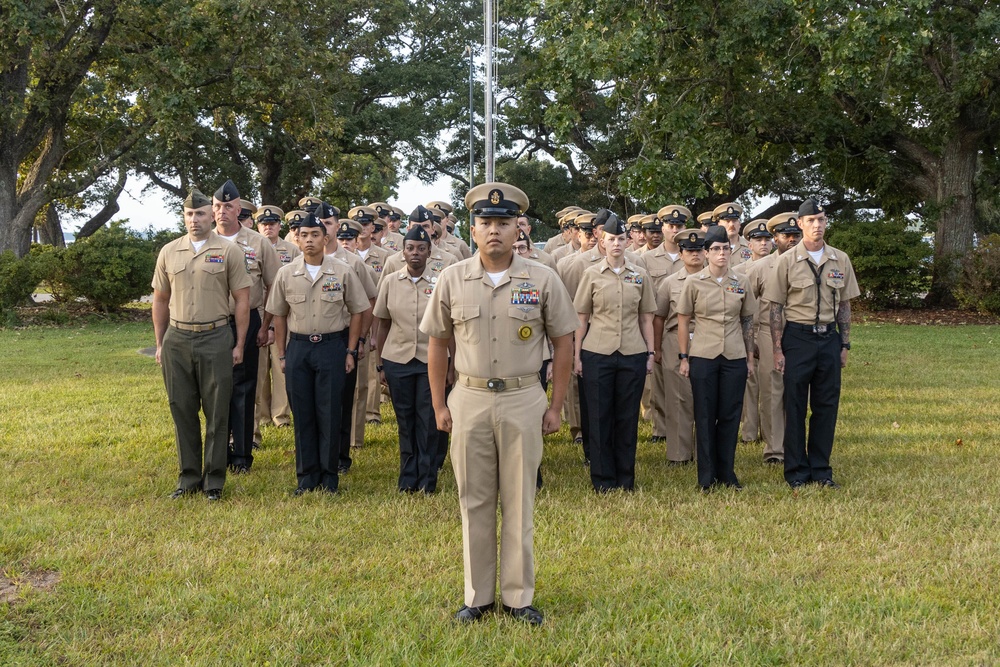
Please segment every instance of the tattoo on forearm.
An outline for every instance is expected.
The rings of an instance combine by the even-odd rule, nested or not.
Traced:
[[[781,351],[781,339],[783,332],[784,325],[783,316],[783,305],[776,303],[771,303],[770,312],[769,324],[772,337],[773,348],[776,353]]]
[[[841,337],[843,343],[850,343],[851,313],[850,301],[845,301],[840,304],[836,315],[836,319]]]
[[[754,347],[753,316],[743,316],[740,318],[743,338],[748,355],[752,355]]]

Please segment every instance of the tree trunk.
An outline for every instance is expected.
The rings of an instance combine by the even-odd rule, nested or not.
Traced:
[[[41,243],[62,248],[66,245],[57,209],[54,202],[51,202],[46,209],[44,224],[39,227],[39,239]]]
[[[961,261],[973,247],[976,212],[974,184],[978,155],[979,138],[973,132],[959,132],[944,146],[935,175],[936,190],[929,199],[939,213],[935,235],[934,262],[931,288],[926,300],[929,305],[946,306],[955,304],[954,292],[961,275]]]
[[[34,217],[34,211],[29,218],[24,215],[25,211],[17,205],[17,166],[9,164],[7,158],[0,158],[0,252],[11,250],[19,257],[25,256],[30,251],[32,224]]]

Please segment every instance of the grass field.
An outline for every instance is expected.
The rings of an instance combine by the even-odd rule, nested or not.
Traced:
[[[667,468],[661,446],[648,444],[649,424],[642,425],[636,494],[595,496],[566,430],[547,439],[536,517],[537,604],[546,614],[546,625],[536,630],[497,616],[467,628],[450,622],[462,599],[461,529],[453,477],[447,465],[437,496],[402,496],[394,490],[398,461],[391,410],[370,434],[338,496],[295,496],[291,430],[267,430],[251,475],[228,479],[223,503],[210,505],[201,497],[170,501],[177,474],[172,428],[158,368],[135,351],[153,342],[149,324],[98,324],[74,328],[32,328],[0,333],[0,579],[53,571],[60,580],[51,590],[20,588],[11,603],[0,602],[0,665],[354,664],[809,665],[987,665],[1000,663],[1000,458],[998,394],[1000,327],[855,326],[833,464],[842,489],[790,491],[776,469],[762,465],[758,446],[741,446],[736,467],[746,491],[698,494],[693,467]]]

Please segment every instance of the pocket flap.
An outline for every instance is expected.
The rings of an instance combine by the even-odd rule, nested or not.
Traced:
[[[453,308],[452,313],[453,320],[459,322],[465,322],[476,318],[480,316],[480,305],[458,305]]]

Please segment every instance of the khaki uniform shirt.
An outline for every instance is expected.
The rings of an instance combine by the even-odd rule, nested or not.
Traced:
[[[586,269],[599,263],[604,259],[595,246],[593,249],[568,256],[557,263],[558,274],[570,295],[575,295],[579,287],[583,274]]]
[[[404,243],[404,236],[397,232],[387,231],[383,237],[382,248],[387,251],[389,255],[402,250]]]
[[[419,328],[430,336],[441,338],[456,337],[455,369],[461,374],[478,378],[510,378],[530,375],[538,372],[542,364],[547,337],[555,338],[569,334],[578,329],[579,322],[570,297],[554,273],[540,264],[515,256],[499,284],[495,288],[478,255],[448,268],[440,277]]]
[[[247,268],[253,281],[250,291],[250,297],[249,304],[251,309],[258,309],[263,308],[265,291],[267,286],[273,283],[277,271],[281,266],[277,253],[267,238],[254,230],[242,226],[233,241],[244,253]],[[230,298],[230,315],[235,314],[235,301]]]
[[[445,231],[441,239],[442,243],[454,254],[457,252],[459,260],[471,258],[472,252],[467,243],[462,239]]]
[[[730,258],[730,268],[734,267],[740,264],[750,261],[752,257],[752,253],[749,247],[749,242],[741,236],[738,243],[732,246]]]
[[[388,251],[373,244],[369,248],[366,255],[362,258],[364,263],[370,270],[377,286],[380,282],[384,271],[385,262],[389,255]],[[361,254],[359,250],[357,253],[360,258]]]
[[[356,273],[348,264],[326,255],[315,279],[311,278],[305,264],[304,256],[300,256],[279,270],[278,276],[270,291],[266,310],[276,316],[287,317],[288,331],[299,334],[321,334],[338,332],[349,328],[351,315],[365,311],[371,306]]]
[[[332,255],[328,255],[347,263],[356,273],[368,299],[373,299],[377,297],[377,286],[371,270],[365,264],[361,257],[355,253],[347,251],[343,246],[338,246],[338,248]]]
[[[189,236],[184,236],[169,243],[162,248],[157,259],[152,284],[153,289],[169,294],[169,312],[172,320],[184,323],[207,323],[216,322],[230,315],[229,303],[232,291],[251,287],[253,282],[248,270],[246,260],[240,248],[211,232],[199,251],[195,252]]]
[[[830,324],[834,322],[839,305],[844,301],[860,296],[860,291],[851,262],[845,253],[826,244],[819,265],[814,264],[808,252],[800,243],[783,254],[776,260],[772,275],[765,287],[764,297],[772,303],[783,305],[786,321],[809,325],[817,324],[817,274],[820,282],[818,324]]]
[[[567,243],[562,245],[561,245],[555,249],[550,253],[554,261],[558,264],[561,259],[579,252],[579,248],[574,248],[573,243]]]
[[[546,242],[543,248],[544,252],[551,254],[560,247],[568,244],[563,238],[562,233],[558,234],[549,238]]]
[[[676,258],[672,259],[662,244],[653,250],[648,250],[643,253],[643,260],[646,264],[646,268],[653,282],[654,293],[658,292],[661,283],[668,277],[684,267],[683,261],[678,251]]]
[[[577,312],[590,315],[590,325],[581,349],[600,354],[609,355],[617,351],[624,355],[638,354],[649,351],[640,331],[638,315],[642,313],[652,313],[657,309],[652,283],[647,272],[628,260],[620,272],[615,274],[605,257],[600,263],[585,269],[574,299],[574,306]]]
[[[426,268],[435,276],[440,276],[444,269],[458,262],[452,254],[431,245],[431,253],[427,261]],[[401,269],[405,268],[405,260],[402,251],[388,257],[383,270],[383,274],[393,273]]]
[[[691,316],[697,323],[697,332],[692,340],[689,352],[691,356],[713,359],[720,355],[730,360],[746,358],[746,349],[740,321],[741,317],[752,317],[756,310],[756,302],[745,276],[741,276],[730,270],[720,283],[706,270],[686,278],[677,306],[677,313]]]
[[[283,265],[287,264],[300,255],[301,251],[297,246],[290,242],[279,238],[277,242],[272,246],[277,254],[279,262]]]
[[[419,330],[419,325],[437,282],[437,276],[426,267],[423,273],[415,283],[406,268],[385,275],[379,287],[379,292],[374,309],[375,317],[392,321],[383,349],[382,359],[404,364],[415,358],[427,364],[428,335]]]
[[[776,251],[761,259],[742,264],[737,268],[744,269],[751,289],[757,301],[758,309],[754,319],[756,324],[769,327],[770,301],[765,298],[764,293],[766,284],[779,255]]]
[[[542,264],[554,271],[557,271],[557,267],[556,263],[548,253],[535,249],[531,249],[526,258]]]
[[[654,315],[665,318],[665,331],[675,331],[678,325],[677,308],[681,293],[688,277],[695,274],[689,274],[685,267],[669,276],[662,281],[656,291],[656,298],[657,308]],[[694,332],[694,319],[689,326],[689,333]]]

